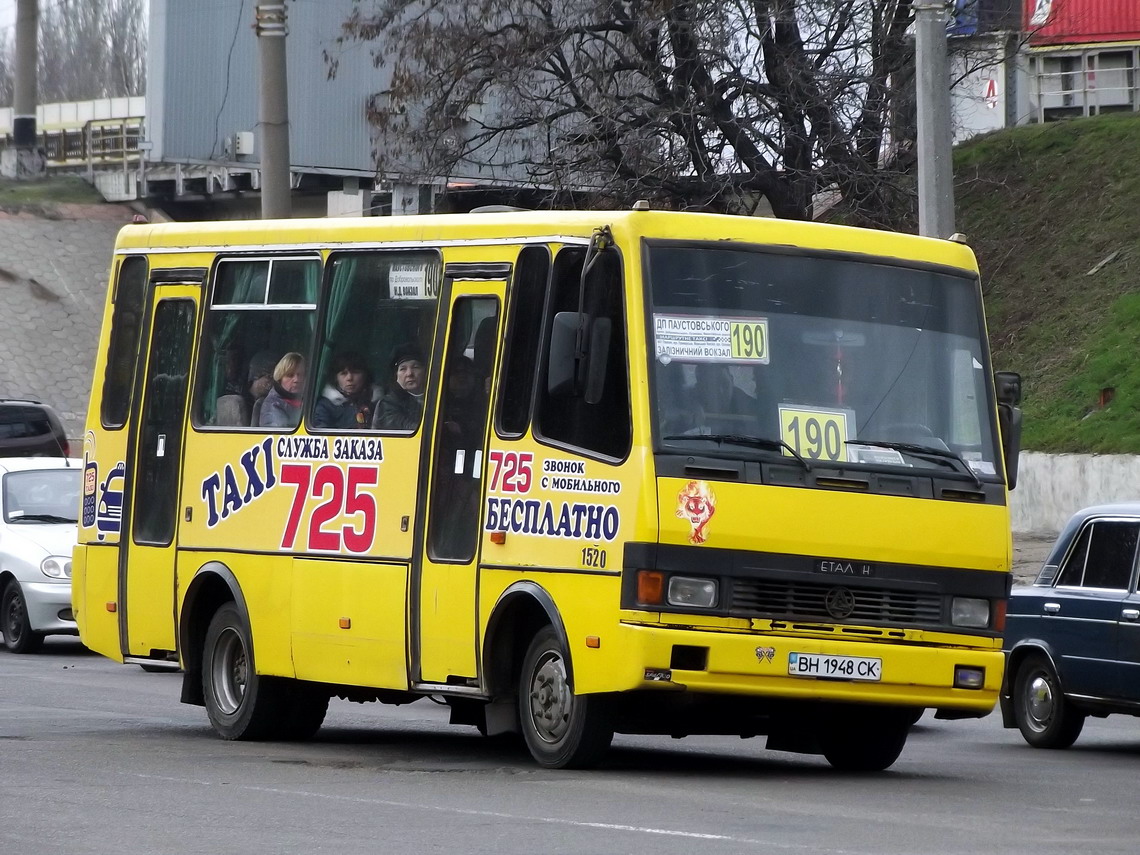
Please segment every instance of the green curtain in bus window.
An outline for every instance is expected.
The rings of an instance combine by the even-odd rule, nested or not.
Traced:
[[[341,327],[342,322],[351,305],[351,286],[355,279],[359,265],[358,259],[351,257],[335,259],[330,283],[329,298],[324,339],[319,366],[328,365],[337,346],[336,333]]]
[[[212,319],[212,362],[204,367],[206,376],[201,397],[201,415],[203,424],[215,424],[217,399],[223,392],[226,380],[226,363],[225,354],[234,344],[240,316],[238,312],[215,313]],[[265,294],[265,278],[268,266],[268,262],[261,261],[249,263],[232,263],[224,265],[227,274],[220,278],[218,292],[215,296],[215,303],[249,304],[262,302]]]

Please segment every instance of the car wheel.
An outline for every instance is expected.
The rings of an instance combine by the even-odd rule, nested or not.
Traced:
[[[206,633],[202,659],[202,684],[206,709],[212,726],[221,737],[228,740],[256,740],[272,738],[277,735],[278,721],[285,708],[281,683],[255,673],[250,632],[245,620],[232,602],[219,608],[212,619]]]
[[[585,768],[596,764],[612,742],[613,732],[604,696],[575,694],[570,685],[566,666],[567,656],[553,628],[547,625],[536,635],[530,645],[521,670],[518,697],[521,728],[527,747],[536,761],[545,768]]]
[[[42,646],[43,636],[32,630],[23,593],[18,583],[12,580],[5,589],[0,600],[0,629],[3,633],[5,645],[12,653],[20,654],[33,653]]]
[[[1047,658],[1040,655],[1032,655],[1023,661],[1016,674],[1013,703],[1015,721],[1026,742],[1037,748],[1056,749],[1068,748],[1076,741],[1083,727],[1085,715],[1074,707],[1064,696],[1059,678]]]

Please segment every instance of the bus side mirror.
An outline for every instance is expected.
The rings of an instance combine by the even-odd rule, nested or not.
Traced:
[[[1020,374],[1013,372],[1000,371],[994,373],[995,392],[998,403],[1015,407],[1020,404],[1022,395],[1021,386],[1022,379]]]
[[[1021,400],[1021,376],[1014,372],[994,372],[995,392],[998,403],[998,420],[1007,479],[1008,488],[1012,490],[1016,487],[1019,461],[1022,414],[1018,405]]]
[[[612,322],[607,318],[593,318],[587,314],[572,312],[558,312],[555,316],[551,332],[547,374],[547,388],[550,395],[556,397],[583,395],[587,403],[597,404],[602,396],[607,368]]]

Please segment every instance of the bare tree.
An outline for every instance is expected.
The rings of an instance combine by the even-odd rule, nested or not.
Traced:
[[[779,217],[810,218],[816,191],[834,186],[863,222],[889,224],[906,202],[890,152],[908,149],[892,122],[895,96],[913,73],[913,49],[905,34],[913,17],[908,0],[470,0],[358,0],[340,41],[377,41],[373,59],[390,73],[390,87],[375,98],[370,116],[382,140],[380,170],[445,176],[514,164],[530,181],[562,191],[589,189],[616,204],[647,197],[667,206],[750,214],[765,199]]]
[[[14,59],[11,45],[9,43],[6,30],[0,29],[0,105],[9,105],[13,103],[14,95],[14,83],[12,66]]]
[[[39,23],[39,99],[45,103],[142,94],[145,90],[145,0],[61,0],[55,4],[42,4]]]

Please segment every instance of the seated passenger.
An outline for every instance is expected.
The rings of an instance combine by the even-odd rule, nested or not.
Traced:
[[[265,398],[260,411],[259,425],[266,427],[282,427],[295,428],[300,423],[301,415],[302,394],[305,378],[305,359],[300,353],[290,352],[284,355],[273,370],[273,386]]]
[[[279,359],[269,350],[259,350],[251,359],[248,371],[246,389],[251,404],[257,400],[266,396],[272,387],[273,382],[272,373]]]
[[[367,428],[372,422],[374,403],[370,373],[363,358],[358,352],[348,351],[335,355],[331,363],[328,381],[314,407],[312,424],[316,427],[327,428],[354,429]]]
[[[415,343],[406,343],[394,349],[389,365],[395,373],[388,392],[379,401],[372,425],[374,429],[414,431],[418,427],[423,409],[426,372],[426,364],[420,349]]]

